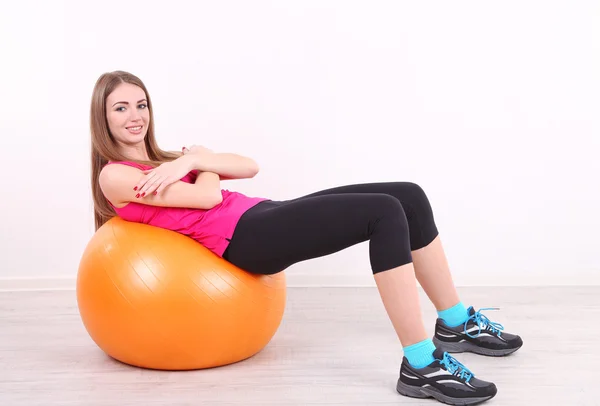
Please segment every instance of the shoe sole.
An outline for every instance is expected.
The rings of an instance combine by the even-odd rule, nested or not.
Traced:
[[[480,347],[474,344],[467,341],[456,343],[447,342],[439,340],[436,336],[433,339],[434,345],[442,351],[450,353],[457,353],[470,352],[482,355],[498,357],[505,356],[513,353],[522,347],[519,346],[515,348],[503,349],[488,349]]]
[[[405,396],[415,398],[420,398],[422,399],[432,397],[441,402],[447,404],[460,406],[480,404],[494,397],[494,395],[484,397],[458,398],[454,398],[443,394],[433,387],[417,387],[405,384],[399,378],[397,385],[397,392]]]

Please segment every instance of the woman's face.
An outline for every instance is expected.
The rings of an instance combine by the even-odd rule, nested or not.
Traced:
[[[145,93],[140,87],[127,83],[122,83],[107,97],[106,104],[106,116],[110,132],[117,141],[125,145],[134,145],[138,144],[144,140],[150,120],[150,116]]]

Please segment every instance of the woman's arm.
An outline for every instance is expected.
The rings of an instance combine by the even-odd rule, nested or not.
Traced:
[[[203,152],[198,154],[197,162],[195,168],[202,172],[211,172],[220,175],[220,179],[245,179],[254,177],[259,171],[259,167],[255,160],[248,157],[233,153],[214,153]],[[192,151],[190,154],[194,154]]]
[[[202,192],[208,191],[212,195],[217,196],[216,204],[220,204],[222,202],[222,198],[220,182],[220,177],[218,174],[211,172],[200,172],[197,177],[194,183],[197,188]]]
[[[195,208],[208,210],[222,202],[222,195],[218,183],[213,179],[218,177],[213,173],[211,178],[209,173],[199,175],[201,181],[196,180],[196,184],[191,184],[181,181],[176,181],[156,195],[151,192],[144,196],[139,196],[140,189],[136,190],[140,182],[140,177],[146,177],[141,170],[125,165],[115,164],[105,166],[102,170],[99,177],[99,184],[106,198],[117,207],[130,202],[136,202],[155,206]]]

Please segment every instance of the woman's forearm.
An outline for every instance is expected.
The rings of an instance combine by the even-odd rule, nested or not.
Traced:
[[[232,153],[200,153],[187,155],[195,155],[194,164],[194,168],[202,172],[213,172],[225,178],[234,179],[239,179],[252,178],[258,173],[259,169],[258,164],[251,158]]]
[[[218,174],[211,172],[200,172],[197,176],[195,181],[195,185],[204,193],[208,196],[215,196],[215,204],[219,204],[222,200],[222,196],[220,182],[220,178]]]

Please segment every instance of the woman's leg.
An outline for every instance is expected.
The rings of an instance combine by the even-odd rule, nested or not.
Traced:
[[[471,372],[453,358],[435,348],[432,340],[428,338],[423,324],[411,254],[408,226],[405,212],[398,199],[386,194],[339,194],[309,197],[286,202],[263,202],[246,212],[239,221],[229,247],[223,257],[246,271],[263,274],[272,274],[283,270],[295,263],[333,253],[361,242],[368,240],[371,266],[378,289],[385,308],[404,350],[404,355],[396,390],[403,395],[422,398],[433,397],[446,403],[463,405],[482,402],[495,396],[496,388],[494,384],[474,378]]]
[[[383,182],[348,185],[324,190],[301,197],[297,200],[313,197],[335,194],[360,193],[381,193],[390,195],[399,200],[406,214],[409,228],[411,248],[416,278],[433,304],[439,312],[452,308],[460,302],[442,246],[434,218],[432,207],[426,194],[420,186],[411,182]]]
[[[440,312],[449,309],[457,305],[460,301],[450,270],[446,256],[442,246],[439,234],[429,245],[412,252],[417,278],[420,284],[435,307]]]
[[[307,196],[321,196],[330,194],[359,193],[384,193],[394,197],[400,201],[406,213],[410,235],[411,251],[416,277],[437,310],[439,318],[436,323],[434,341],[439,348],[451,352],[461,352],[468,351],[483,355],[502,356],[510,354],[518,350],[524,344],[520,336],[502,331],[503,326],[490,320],[485,316],[471,307],[467,308],[460,300],[452,277],[435,222],[432,207],[426,194],[420,186],[409,182],[386,182],[344,186],[318,192]]]
[[[225,256],[228,261],[250,272],[264,274],[277,273],[298,262],[334,253],[369,239],[369,245],[371,267],[385,307],[400,341],[406,347],[428,338],[423,324],[411,255],[406,217],[401,205],[395,198],[384,194],[346,194],[311,197],[285,202],[264,202],[249,211],[241,218]]]
[[[414,269],[412,263],[383,272],[375,273],[374,278],[381,298],[387,313],[398,336],[401,344],[404,348],[424,341],[428,337],[424,327],[416,283]],[[428,356],[426,364],[432,361]]]

